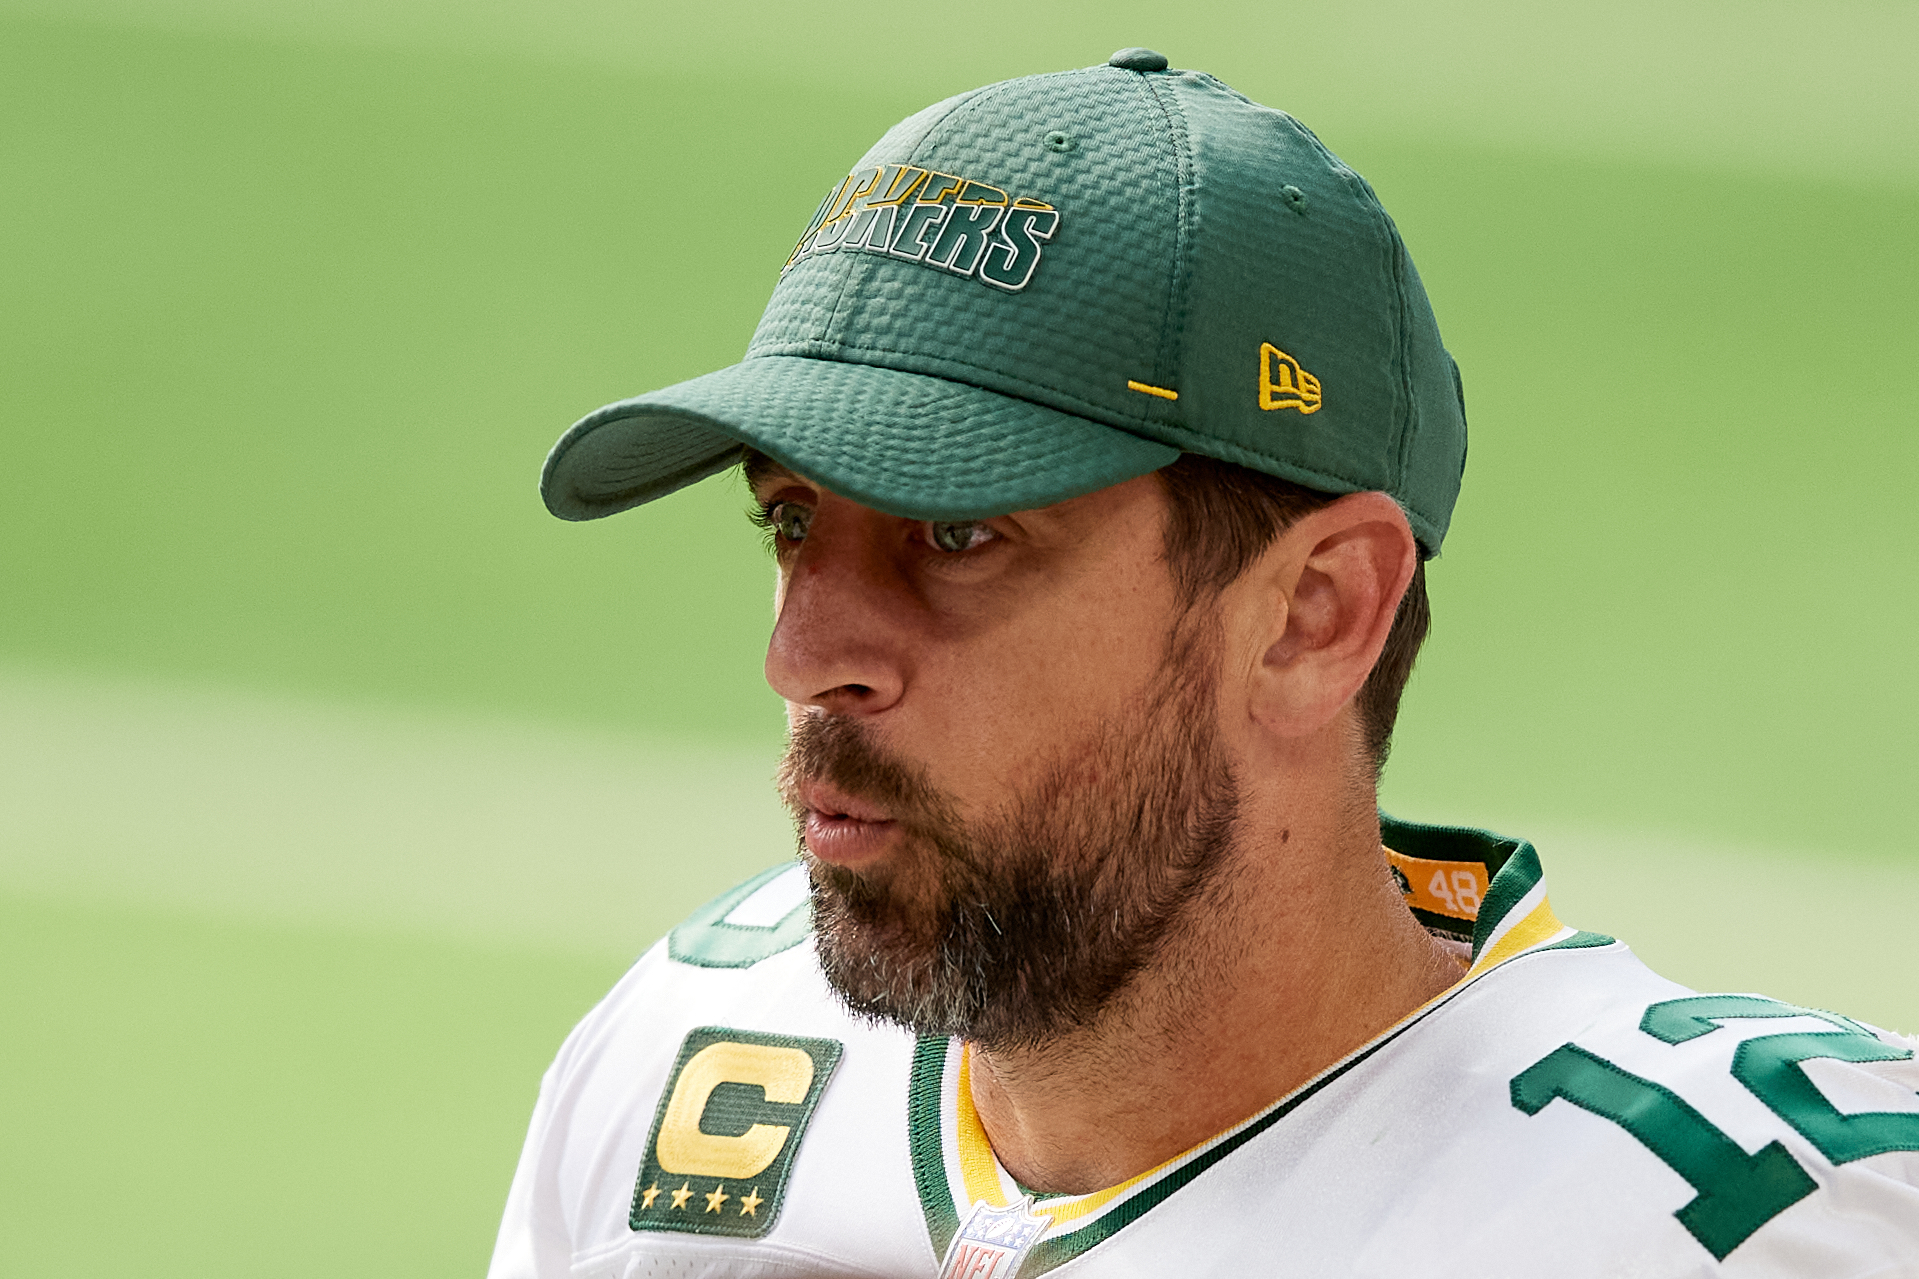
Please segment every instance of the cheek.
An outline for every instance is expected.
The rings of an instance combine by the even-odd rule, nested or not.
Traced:
[[[925,701],[937,722],[933,750],[954,773],[951,781],[983,788],[1027,789],[1044,775],[1063,766],[1071,771],[1098,757],[1097,743],[1105,734],[1131,722],[1157,689],[1166,649],[1151,612],[1131,612],[1122,598],[1105,606],[1087,598],[1024,620],[1020,626],[954,644],[920,669]],[[1075,778],[1090,785],[1096,777]]]

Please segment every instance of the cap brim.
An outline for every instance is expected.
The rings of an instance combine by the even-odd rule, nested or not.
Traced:
[[[653,500],[728,467],[748,445],[840,495],[887,513],[921,519],[964,520],[1045,506],[1159,469],[1177,459],[1179,450],[1070,413],[944,378],[846,362],[790,356],[761,356],[661,390],[606,406],[573,425],[551,451],[542,474],[541,493],[551,513],[569,521],[598,518]]]

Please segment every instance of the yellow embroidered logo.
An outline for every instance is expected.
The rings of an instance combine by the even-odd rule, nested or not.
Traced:
[[[698,1051],[682,1066],[659,1127],[655,1150],[662,1170],[670,1174],[686,1174],[740,1180],[763,1172],[786,1144],[792,1126],[753,1122],[741,1134],[717,1135],[701,1130],[700,1123],[715,1092],[725,1083],[761,1088],[765,1102],[796,1106],[805,1101],[815,1070],[812,1055],[796,1047],[736,1042],[716,1042]]]
[[[1323,405],[1320,380],[1307,371],[1291,356],[1269,343],[1261,343],[1259,357],[1258,400],[1261,410],[1294,409],[1305,415],[1315,412]]]

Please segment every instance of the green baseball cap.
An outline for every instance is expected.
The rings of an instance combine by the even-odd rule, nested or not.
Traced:
[[[1329,492],[1384,491],[1399,501],[1426,555],[1438,552],[1457,496],[1467,447],[1462,387],[1408,252],[1370,187],[1288,114],[1256,104],[1203,72],[1173,70],[1152,50],[1124,49],[1103,66],[1009,80],[945,100],[898,123],[826,194],[787,262],[743,360],[725,369],[603,407],[569,428],[545,461],[541,494],[555,516],[594,519],[658,498],[733,464],[745,444],[853,500],[902,517],[959,521],[1044,506],[1162,468],[1183,452],[1200,453]]]

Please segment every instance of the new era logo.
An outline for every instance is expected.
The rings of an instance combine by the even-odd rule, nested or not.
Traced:
[[[1321,385],[1318,378],[1305,370],[1296,359],[1269,343],[1262,343],[1259,354],[1258,403],[1262,410],[1294,409],[1305,415],[1315,412],[1322,406]]]

